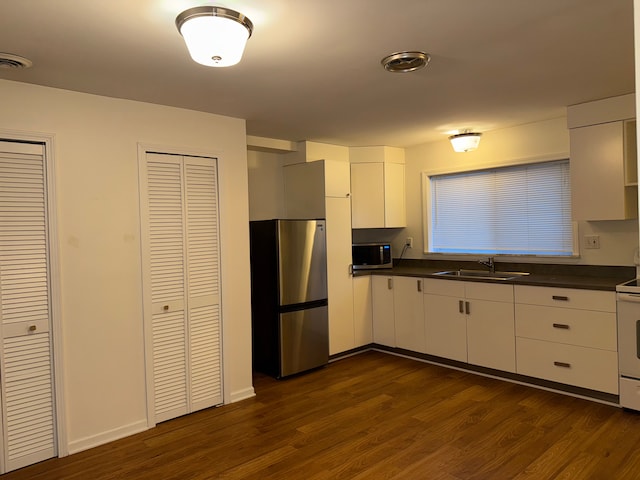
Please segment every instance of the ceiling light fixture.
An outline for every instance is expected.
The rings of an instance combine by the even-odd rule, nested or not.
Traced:
[[[430,62],[430,55],[424,52],[418,51],[405,51],[391,54],[383,58],[381,62],[386,71],[394,73],[405,73],[415,71],[424,67]]]
[[[253,23],[244,15],[228,8],[207,6],[201,6],[186,10],[176,17],[176,26],[184,39],[190,54],[193,60],[205,66],[222,67],[234,65],[241,60],[246,43],[253,30]]]
[[[482,133],[475,133],[468,130],[462,130],[460,133],[450,136],[449,139],[455,152],[468,152],[477,149]]]

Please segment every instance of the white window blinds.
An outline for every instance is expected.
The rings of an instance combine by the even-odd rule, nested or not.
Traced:
[[[431,194],[430,252],[497,254],[573,255],[573,248],[571,213],[571,199],[568,160],[557,161],[429,177]]]

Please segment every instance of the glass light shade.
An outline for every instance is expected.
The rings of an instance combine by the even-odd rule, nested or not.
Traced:
[[[464,132],[466,133],[462,133],[450,136],[449,139],[455,152],[467,152],[475,150],[478,146],[480,141],[481,133]]]
[[[235,65],[241,60],[247,41],[251,34],[252,24],[247,18],[236,12],[211,7],[211,12],[189,16],[178,24],[178,28],[184,39],[191,57],[196,62],[206,66],[223,67]],[[239,18],[231,18],[228,13],[236,14]],[[218,9],[225,15],[218,14]]]

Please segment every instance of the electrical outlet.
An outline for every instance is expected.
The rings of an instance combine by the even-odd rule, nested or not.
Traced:
[[[585,235],[584,239],[585,241],[585,248],[590,249],[599,249],[600,247],[600,242],[599,235]]]
[[[405,244],[408,248],[412,248],[413,246],[413,238],[411,237],[407,237],[405,243]]]

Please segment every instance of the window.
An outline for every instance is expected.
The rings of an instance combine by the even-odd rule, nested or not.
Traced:
[[[573,229],[571,219],[571,199],[568,160],[555,161],[443,175],[423,176],[427,188],[426,203],[429,252],[454,253],[552,255],[561,256],[573,255]]]

